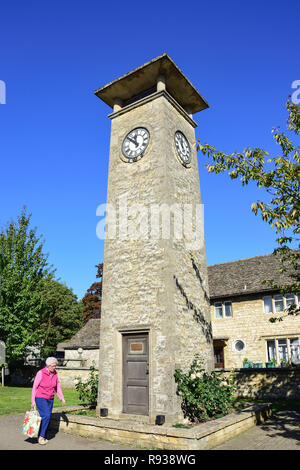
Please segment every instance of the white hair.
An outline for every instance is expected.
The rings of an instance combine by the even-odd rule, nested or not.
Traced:
[[[54,361],[57,365],[58,362],[56,358],[54,357],[48,357],[45,362],[46,362],[47,367],[48,366],[54,363]]]

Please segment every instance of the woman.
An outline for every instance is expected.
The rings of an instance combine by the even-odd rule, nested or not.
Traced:
[[[39,434],[38,443],[43,445],[47,443],[46,435],[48,426],[50,422],[51,413],[53,408],[54,394],[56,393],[58,397],[62,402],[62,406],[65,406],[65,401],[58,378],[56,370],[57,363],[57,359],[53,357],[46,358],[46,367],[38,371],[35,378],[33,386],[31,399],[32,403],[32,408],[36,406],[41,418],[41,425]]]

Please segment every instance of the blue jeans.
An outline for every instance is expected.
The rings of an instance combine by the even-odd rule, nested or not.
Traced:
[[[46,438],[46,435],[48,427],[50,422],[51,414],[53,406],[54,399],[48,399],[36,397],[35,400],[37,409],[42,419],[41,420],[41,424],[39,434],[39,436]]]

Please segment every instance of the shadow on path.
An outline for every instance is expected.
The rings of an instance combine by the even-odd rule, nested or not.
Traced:
[[[255,426],[239,435],[216,447],[212,450],[300,450],[300,431],[299,427],[300,419],[300,409],[292,410],[279,411],[271,418],[262,424]]]
[[[278,438],[296,441],[295,444],[300,448],[300,431],[299,427],[300,421],[300,410],[290,410],[288,411],[282,411],[275,414],[273,418],[267,421],[259,427],[266,433],[267,437],[274,439]]]

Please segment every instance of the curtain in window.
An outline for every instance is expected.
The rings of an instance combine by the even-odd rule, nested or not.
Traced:
[[[222,318],[222,303],[215,303],[215,318]]]
[[[287,361],[288,361],[288,355],[287,344],[287,340],[285,339],[279,339],[278,342],[278,346],[279,360],[283,359]]]
[[[290,346],[291,360],[292,362],[296,360],[296,361],[300,361],[300,354],[299,339],[297,338],[292,338],[288,341],[290,341]]]
[[[286,304],[286,308],[289,308],[290,306],[295,304],[294,294],[286,294],[285,296]]]
[[[228,317],[232,317],[232,303],[230,302],[226,302],[224,303],[225,311],[225,316]]]
[[[276,355],[275,340],[268,340],[267,343],[267,349],[268,357],[268,361],[272,361],[270,360],[274,358],[276,359]]]
[[[272,303],[272,298],[271,296],[267,296],[263,298],[264,304],[264,313],[271,313],[273,312]]]
[[[284,309],[283,300],[283,296],[281,295],[276,295],[275,297],[274,295],[275,312],[282,312]]]

